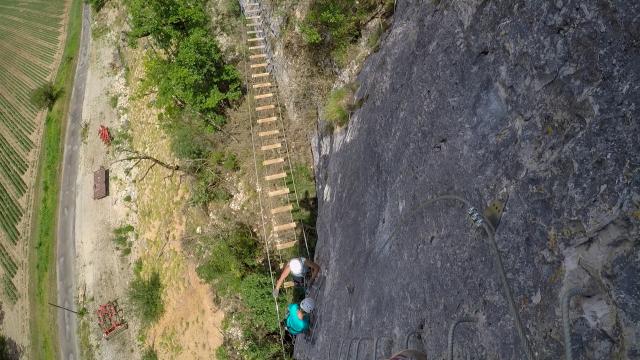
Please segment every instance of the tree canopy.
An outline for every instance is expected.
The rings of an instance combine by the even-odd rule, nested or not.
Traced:
[[[187,111],[189,117],[194,112],[201,116],[208,122],[218,127],[225,122],[224,110],[242,95],[240,75],[233,65],[226,64],[219,46],[210,31],[210,19],[206,11],[204,0],[128,0],[132,29],[129,35],[133,38],[150,37],[163,51],[150,54],[146,66],[147,76],[143,88],[157,90],[156,106],[166,109],[166,120],[174,119]]]
[[[137,38],[151,36],[164,51],[170,51],[175,44],[190,33],[193,29],[206,28],[209,20],[204,7],[206,1],[202,0],[128,0],[127,3],[131,17],[132,30],[130,36]]]
[[[224,123],[224,110],[233,101],[237,100],[242,96],[242,92],[239,72],[232,66],[225,63],[219,48],[206,29],[195,29],[177,45],[174,57],[170,58],[163,58],[157,55],[152,55],[147,63],[147,76],[146,83],[148,87],[155,86],[157,90],[157,106],[168,108],[176,106],[180,108],[186,107],[203,115],[208,121],[212,121],[218,125]]]

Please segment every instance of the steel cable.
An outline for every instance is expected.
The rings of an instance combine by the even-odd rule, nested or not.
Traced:
[[[482,220],[481,225],[489,237],[489,241],[503,289],[509,308],[514,320],[518,334],[528,360],[534,359],[518,312],[513,298],[512,291],[508,283],[499,249],[495,240],[495,230],[491,224],[485,219],[483,215],[478,214]],[[472,207],[471,203],[465,199],[459,196],[451,194],[443,194],[434,198],[426,200],[418,204],[414,211],[420,210],[438,201],[447,200],[452,200],[461,202],[470,209]],[[397,234],[397,233],[410,218],[406,217],[399,224],[395,226],[394,230],[390,236],[385,240],[380,248],[384,249]]]

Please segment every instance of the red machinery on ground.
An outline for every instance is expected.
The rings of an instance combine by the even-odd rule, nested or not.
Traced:
[[[110,145],[112,139],[108,128],[103,125],[101,125],[98,132],[100,138],[103,142],[106,145]]]
[[[117,301],[111,301],[100,306],[96,313],[98,317],[98,322],[100,327],[103,332],[103,337],[107,340],[128,328],[128,325],[124,319],[122,310],[118,308]]]

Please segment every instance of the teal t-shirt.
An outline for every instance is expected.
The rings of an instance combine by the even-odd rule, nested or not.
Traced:
[[[289,315],[286,322],[287,323],[287,327],[292,335],[296,335],[304,332],[309,329],[309,317],[306,313],[301,320],[297,314],[299,308],[299,304],[290,304],[288,307]]]

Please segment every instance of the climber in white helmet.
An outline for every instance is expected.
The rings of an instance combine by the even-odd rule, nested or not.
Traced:
[[[309,283],[313,283],[317,276],[320,270],[320,266],[314,262],[303,257],[297,257],[290,260],[284,268],[280,276],[275,285],[272,296],[277,297],[280,289],[288,275],[291,274],[295,283],[299,285],[304,283],[304,281],[308,274],[311,273]]]

